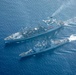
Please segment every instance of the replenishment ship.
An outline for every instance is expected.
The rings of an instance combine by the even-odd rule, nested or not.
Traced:
[[[4,39],[5,40],[5,44],[6,43],[18,42],[21,41],[26,40],[40,36],[45,35],[49,33],[50,33],[50,35],[52,38],[55,34],[56,36],[56,33],[60,30],[58,29],[62,28],[63,25],[59,23],[54,19],[49,20],[43,21],[46,22],[50,25],[45,26],[47,27],[43,26],[40,25],[34,28],[30,28],[30,30],[28,27],[27,31],[25,28],[23,31],[17,32],[9,36]]]

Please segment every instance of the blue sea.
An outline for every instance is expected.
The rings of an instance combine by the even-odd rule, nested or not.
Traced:
[[[38,41],[37,39],[27,40],[26,42],[22,43],[18,43],[10,44],[6,45],[4,39],[6,37],[12,34],[21,30],[21,28],[28,27],[32,27],[32,28],[37,26],[38,24],[43,25],[44,25],[43,21],[41,20],[45,20],[52,16],[56,19],[58,20],[75,23],[73,25],[65,26],[64,27],[64,28],[60,30],[57,36],[57,38],[66,38],[73,34],[76,34],[76,29],[75,25],[76,22],[74,18],[76,17],[76,0],[0,0],[0,75],[76,75],[76,41],[70,42],[66,44],[55,49],[50,50],[44,53],[39,54],[37,55],[24,58],[20,58],[19,55],[21,53],[26,51],[34,46],[34,42],[38,42],[43,39],[44,39],[44,36],[39,37]],[[49,35],[50,37],[50,34]]]

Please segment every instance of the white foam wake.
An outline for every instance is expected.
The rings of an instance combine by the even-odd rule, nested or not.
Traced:
[[[66,25],[72,25],[72,26],[76,25],[76,17],[72,18],[68,20],[64,21],[64,25],[68,26]]]
[[[69,42],[74,41],[76,40],[76,34],[73,34],[68,38]]]

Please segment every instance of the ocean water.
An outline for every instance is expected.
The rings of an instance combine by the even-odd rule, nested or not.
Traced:
[[[45,24],[41,21],[48,18],[48,17],[52,16],[58,20],[65,21],[65,22],[74,23],[74,24],[67,26],[66,26],[62,29],[59,31],[58,36],[57,38],[61,38],[69,36],[73,34],[76,34],[76,29],[75,25],[76,21],[75,19],[76,15],[76,0],[0,0],[0,75],[76,75],[76,41],[71,42],[57,48],[46,52],[45,53],[37,54],[39,55],[23,58],[21,59],[19,56],[19,54],[25,51],[26,51],[34,46],[34,44],[38,41],[38,42],[44,39],[46,39],[46,37],[44,38],[44,36],[40,37],[39,38],[38,40],[36,39],[30,40],[32,39],[25,41],[27,42],[21,43],[17,43],[5,45],[4,38],[16,32],[21,30],[21,28],[28,27],[34,27],[38,25],[38,24],[42,25]],[[49,35],[50,37],[50,34]]]

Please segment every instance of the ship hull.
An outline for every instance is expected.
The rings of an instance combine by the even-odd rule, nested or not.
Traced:
[[[50,34],[51,38],[55,36],[59,31],[62,27],[63,26],[58,26],[58,27],[51,29],[46,32],[44,32],[40,34],[36,35],[26,38],[14,39],[15,40],[9,39],[11,40],[5,40],[5,42],[6,44],[11,43],[23,41],[27,40],[41,36],[45,36],[43,35],[47,36],[45,35]]]
[[[21,58],[30,56],[35,55],[41,53],[54,49],[63,45],[69,42],[69,40],[68,39],[64,39],[64,41],[57,45],[55,45],[46,49],[42,50],[41,51],[32,53],[27,55],[21,56]],[[20,56],[20,55],[19,54],[19,56]]]

